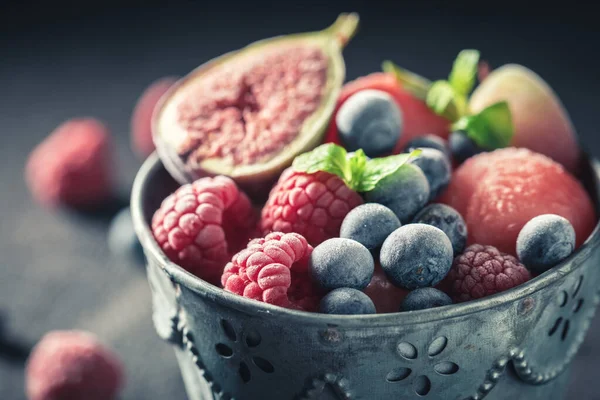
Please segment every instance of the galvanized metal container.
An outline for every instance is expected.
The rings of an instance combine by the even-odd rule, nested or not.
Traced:
[[[422,399],[562,399],[568,382],[569,366],[583,340],[599,300],[600,234],[598,228],[579,250],[559,266],[522,286],[479,301],[414,312],[357,316],[334,316],[293,311],[249,300],[214,287],[188,273],[167,259],[152,238],[148,223],[161,200],[178,186],[165,170],[157,156],[153,155],[145,162],[137,177],[132,194],[132,209],[135,226],[147,258],[147,273],[153,295],[154,323],[160,337],[173,344],[190,400],[219,399]],[[586,182],[597,204],[600,169],[595,161],[586,164]]]

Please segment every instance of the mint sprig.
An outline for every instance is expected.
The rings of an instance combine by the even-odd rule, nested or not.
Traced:
[[[473,88],[476,78],[479,59],[479,52],[475,50],[464,50],[459,53],[454,63],[450,74],[448,80],[441,80],[434,82],[427,94],[426,100],[428,107],[434,111],[435,113],[452,121],[456,121],[463,116],[466,112],[468,97]]]
[[[349,154],[343,147],[329,142],[320,146],[309,152],[297,156],[292,165],[295,170],[300,172],[313,173],[320,171],[331,173],[341,178],[346,185],[357,192],[367,192],[373,190],[381,180],[394,173],[413,158],[421,153],[420,149],[415,149],[411,153],[371,159],[367,159],[365,154],[361,149]]]
[[[463,115],[466,104],[464,100],[457,96],[455,90],[448,81],[440,80],[433,83],[426,97],[426,102],[429,108],[437,114],[446,118],[451,121],[455,121]]]
[[[477,75],[480,56],[479,50],[463,50],[458,55],[454,63],[448,80],[450,84],[458,94],[466,97],[470,94],[474,87]]]
[[[381,65],[385,72],[393,73],[400,85],[416,97],[425,101],[428,107],[435,113],[451,121],[453,130],[462,130],[481,147],[487,150],[491,150],[508,146],[514,134],[514,128],[510,111],[507,102],[501,102],[491,105],[475,115],[470,114],[468,108],[469,97],[476,83],[480,60],[480,52],[472,49],[461,50],[455,60],[447,80],[438,80],[432,83],[426,79],[401,68],[390,61],[386,61]]]
[[[310,174],[320,171],[326,171],[336,175],[343,179],[344,181],[351,180],[352,176],[352,172],[347,159],[347,152],[343,147],[330,143],[319,146],[310,152],[304,153],[296,157],[293,163],[294,168],[299,171],[305,172]]]
[[[507,101],[501,101],[485,108],[475,115],[464,116],[454,123],[452,127],[455,130],[461,130],[466,132],[467,136],[471,138],[477,145],[484,149],[491,150],[508,146],[514,134],[514,127],[509,107]]]

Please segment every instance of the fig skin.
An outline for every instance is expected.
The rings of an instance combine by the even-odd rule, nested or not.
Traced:
[[[474,113],[478,112],[488,106],[500,101],[507,101],[510,109],[515,129],[511,145],[515,147],[524,147],[547,156],[560,163],[571,172],[575,172],[579,163],[580,151],[574,127],[565,108],[553,90],[541,77],[531,70],[521,65],[515,64],[507,64],[492,71],[474,91],[470,99],[469,109]]]
[[[161,99],[154,111],[152,121],[152,131],[158,154],[169,173],[181,184],[189,183],[205,176],[225,175],[231,177],[255,202],[259,203],[265,200],[270,189],[284,169],[290,166],[294,158],[300,154],[313,149],[323,142],[326,129],[331,118],[342,86],[345,79],[345,66],[342,54],[342,49],[355,33],[359,19],[357,13],[341,14],[331,26],[321,31],[274,37],[252,43],[242,49],[224,54],[198,67],[175,83]],[[186,133],[176,126],[175,113],[176,102],[182,91],[215,68],[227,63],[236,63],[240,58],[278,47],[286,47],[295,45],[317,47],[325,54],[327,62],[326,80],[317,109],[309,116],[303,120],[302,126],[295,138],[279,151],[267,155],[265,161],[243,165],[234,165],[221,158],[205,159],[197,163],[186,162],[177,152],[175,144]]]

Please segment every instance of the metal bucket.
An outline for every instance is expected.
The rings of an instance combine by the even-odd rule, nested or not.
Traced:
[[[522,286],[478,301],[413,312],[356,316],[335,316],[287,310],[234,295],[202,281],[169,261],[154,241],[148,224],[160,201],[178,186],[165,170],[157,156],[153,155],[145,163],[137,176],[132,195],[132,209],[135,226],[147,258],[147,273],[153,295],[154,323],[159,336],[173,344],[189,398],[193,400],[208,399],[404,399],[545,399],[563,399],[568,382],[569,366],[583,340],[599,300],[600,233],[598,228],[579,250],[559,266]],[[585,182],[596,201],[600,168],[596,162],[586,163]]]

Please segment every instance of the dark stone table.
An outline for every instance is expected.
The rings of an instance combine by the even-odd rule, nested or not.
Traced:
[[[432,78],[444,78],[456,53],[464,47],[479,48],[494,67],[507,62],[523,63],[544,76],[561,96],[579,130],[582,143],[592,154],[598,154],[600,142],[597,130],[599,80],[596,55],[591,52],[600,37],[598,29],[567,13],[557,17],[529,13],[529,17],[510,17],[505,8],[496,10],[440,2],[362,4],[323,2],[290,4],[261,8],[254,2],[206,6],[201,2],[109,1],[84,5],[66,1],[52,2],[52,9],[40,2],[2,2],[0,9],[0,308],[5,317],[5,332],[12,345],[0,344],[0,398],[4,400],[23,399],[23,352],[48,330],[72,328],[90,329],[117,350],[126,364],[128,379],[122,399],[185,399],[183,386],[171,349],[156,337],[151,323],[149,290],[141,266],[110,256],[105,238],[109,215],[93,216],[63,211],[55,214],[34,205],[22,180],[25,156],[50,130],[69,117],[90,115],[98,117],[111,125],[118,145],[118,167],[122,187],[126,192],[139,165],[129,148],[128,126],[133,104],[146,85],[160,76],[185,73],[199,64],[226,51],[236,49],[250,41],[282,33],[318,29],[330,24],[340,11],[360,11],[362,19],[361,31],[345,51],[350,79],[379,69],[382,60],[388,58]],[[597,318],[576,360],[569,398],[585,399],[600,398],[596,387],[600,355],[600,322]]]

